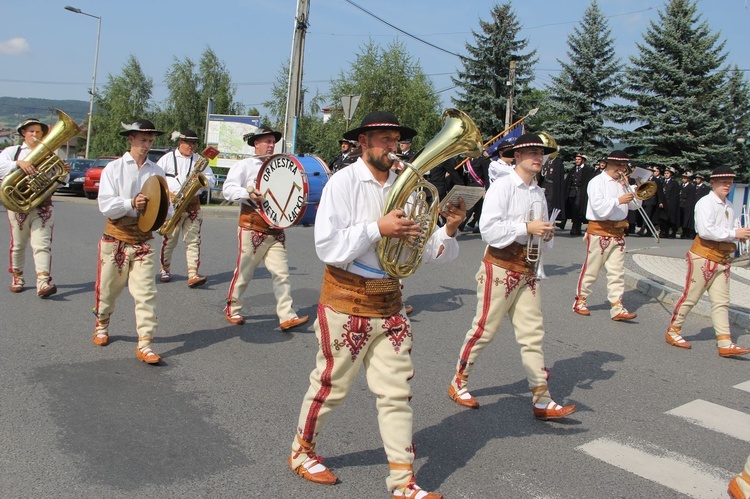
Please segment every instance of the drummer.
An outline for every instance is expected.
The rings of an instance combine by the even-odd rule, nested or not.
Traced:
[[[238,258],[226,301],[225,315],[228,321],[235,325],[244,325],[245,319],[241,314],[243,306],[242,295],[249,284],[258,265],[263,261],[272,278],[272,284],[276,301],[276,310],[282,331],[287,331],[308,322],[309,316],[298,317],[292,307],[291,291],[284,230],[271,227],[258,212],[258,207],[264,198],[255,188],[257,177],[264,160],[274,153],[275,144],[281,139],[282,133],[267,128],[243,135],[243,140],[255,148],[255,156],[237,162],[230,168],[223,186],[223,195],[226,200],[239,203],[241,208],[238,231]]]

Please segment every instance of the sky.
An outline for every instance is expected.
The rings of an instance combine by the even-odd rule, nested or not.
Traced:
[[[98,19],[64,10],[67,4],[102,18],[96,88],[101,89],[109,75],[119,75],[128,56],[133,54],[154,83],[153,101],[158,104],[166,98],[165,71],[176,59],[190,58],[197,62],[206,47],[211,47],[225,64],[236,87],[235,100],[265,112],[261,103],[271,98],[271,89],[282,64],[290,58],[297,0],[216,0],[212,2],[189,0],[37,0],[33,2],[2,2],[3,27],[0,36],[0,96],[90,100]],[[466,42],[474,44],[472,30],[478,30],[478,19],[487,19],[495,0],[310,0],[309,24],[304,57],[304,85],[311,94],[328,92],[331,79],[336,78],[352,64],[360,48],[370,40],[385,47],[397,38],[432,80],[445,108],[450,106],[455,90],[449,77],[462,67],[458,57],[448,52],[466,55]],[[559,60],[567,61],[567,39],[582,17],[591,0],[540,0],[512,2],[523,29],[519,35],[529,39],[529,47],[538,50],[535,87],[544,87],[560,69]],[[750,72],[750,11],[745,0],[698,0],[698,10],[714,32],[719,32],[726,42],[727,62]],[[636,53],[648,26],[664,8],[664,0],[598,0],[612,30],[617,55],[623,62]],[[399,32],[366,13],[359,6],[397,27],[440,48],[434,48]],[[48,111],[29,109],[29,115],[44,114]]]

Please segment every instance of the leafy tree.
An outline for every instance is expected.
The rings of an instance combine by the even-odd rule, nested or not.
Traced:
[[[189,128],[193,129],[200,134],[204,133],[201,125],[205,122],[205,108],[200,107],[200,96],[198,86],[198,77],[195,63],[188,57],[181,61],[175,57],[172,65],[166,73],[165,80],[169,94],[166,100],[166,105],[160,114],[160,122],[167,132]]]
[[[453,83],[458,86],[457,97],[452,100],[456,106],[470,115],[487,139],[504,129],[507,101],[511,87],[505,83],[509,82],[511,61],[515,61],[515,76],[513,121],[524,115],[532,108],[526,100],[529,83],[534,79],[533,68],[537,61],[536,50],[525,51],[530,41],[518,38],[521,26],[509,0],[502,4],[495,4],[490,13],[490,21],[479,20],[480,32],[472,30],[476,45],[465,44],[469,55],[461,59],[463,69],[458,69],[458,78],[452,78]]]
[[[440,101],[433,84],[426,76],[418,62],[412,59],[403,43],[396,39],[384,49],[370,40],[362,47],[347,72],[341,71],[338,78],[332,81],[328,102],[334,103],[333,112],[327,125],[331,133],[328,140],[334,152],[338,150],[338,141],[345,131],[346,126],[342,109],[339,104],[343,95],[360,95],[361,99],[350,124],[350,128],[357,127],[365,115],[374,110],[386,110],[394,113],[401,123],[417,130],[418,134],[414,139],[412,148],[418,150],[432,138],[441,128],[440,115]]]
[[[214,99],[214,112],[220,114],[242,114],[243,106],[233,100],[236,89],[231,83],[231,77],[224,64],[210,48],[206,48],[198,64],[188,57],[180,60],[175,57],[172,66],[166,71],[165,80],[169,93],[164,108],[159,110],[158,116],[161,124],[167,131],[191,128],[198,133],[199,138],[203,141],[204,127],[209,97]],[[174,145],[169,142],[168,136],[164,136],[156,143]]]
[[[231,83],[231,76],[224,62],[220,60],[216,54],[210,47],[206,47],[199,62],[197,80],[200,97],[200,108],[206,111],[209,98],[214,98],[214,113],[219,114],[236,115],[243,114],[244,109],[241,103],[233,101],[236,93],[236,86]]]
[[[730,160],[732,150],[724,108],[728,101],[725,69],[720,68],[726,58],[724,41],[719,41],[719,34],[712,34],[710,28],[697,12],[696,3],[692,0],[669,0],[664,10],[659,12],[659,19],[650,23],[642,43],[638,44],[639,54],[630,58],[632,65],[626,70],[626,84],[621,95],[631,103],[617,109],[617,120],[622,123],[632,123],[640,126],[624,135],[635,153],[639,153],[644,161],[663,166],[679,166],[688,170],[709,170]]]
[[[148,102],[152,94],[153,80],[144,74],[140,64],[134,55],[129,55],[120,75],[108,75],[108,79],[101,92],[96,95],[97,111],[93,118],[92,143],[90,149],[91,158],[106,155],[120,155],[127,150],[127,143],[119,134],[122,130],[121,123],[130,123],[140,118],[152,118],[148,112]]]
[[[413,149],[419,149],[441,129],[439,99],[430,80],[425,76],[419,64],[413,61],[407,53],[403,44],[398,41],[393,42],[386,48],[381,48],[371,41],[362,47],[354,62],[347,71],[341,71],[338,78],[332,80],[330,94],[309,96],[307,89],[303,89],[304,114],[300,118],[298,124],[296,152],[319,155],[329,161],[336,155],[339,149],[338,141],[345,131],[346,125],[340,103],[343,95],[360,95],[361,99],[349,128],[356,127],[364,115],[374,110],[387,110],[393,112],[403,124],[417,130],[419,134],[414,140]],[[263,103],[271,115],[267,119],[274,128],[281,129],[285,115],[288,74],[288,64],[281,66],[272,89],[272,99]],[[323,103],[332,103],[331,118],[324,123],[320,113]]]
[[[736,65],[728,78],[728,89],[729,103],[726,110],[730,132],[730,141],[734,147],[734,156],[731,164],[737,165],[737,173],[742,176],[744,181],[748,180],[750,176],[750,87],[742,72]]]
[[[611,111],[607,103],[617,95],[621,79],[618,74],[620,67],[619,61],[615,56],[615,50],[610,28],[596,0],[592,0],[579,24],[567,38],[569,62],[558,61],[562,67],[561,73],[553,78],[549,87],[551,112],[557,119],[544,124],[561,147],[561,153],[565,159],[571,159],[578,150],[597,157],[605,155],[612,147],[612,139],[616,134],[615,128],[605,125],[605,121],[611,119]]]

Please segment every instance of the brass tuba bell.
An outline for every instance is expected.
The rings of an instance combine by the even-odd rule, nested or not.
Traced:
[[[68,173],[65,169],[63,160],[56,156],[55,151],[73,137],[81,133],[80,127],[66,114],[58,109],[58,121],[30,152],[23,160],[32,163],[38,172],[34,175],[29,175],[18,169],[7,175],[0,186],[0,200],[6,208],[12,211],[23,213],[27,213],[41,205],[56,189]]]
[[[439,202],[436,188],[422,176],[440,163],[459,154],[465,154],[471,157],[479,157],[482,152],[481,134],[472,119],[464,112],[450,108],[443,113],[444,126],[409,163],[402,162],[406,166],[392,186],[384,205],[384,215],[395,209],[402,209],[408,218],[420,225],[421,233],[416,239],[382,238],[378,247],[378,257],[383,270],[390,276],[396,278],[404,278],[414,273],[420,265],[425,246],[435,229],[437,222]],[[432,193],[432,202],[428,203],[426,189]]]

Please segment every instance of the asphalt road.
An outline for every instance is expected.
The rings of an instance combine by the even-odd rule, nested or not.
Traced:
[[[172,283],[158,283],[159,326],[154,349],[165,358],[161,366],[149,366],[137,361],[132,298],[123,292],[112,320],[110,345],[103,349],[92,345],[94,288],[98,241],[105,221],[92,201],[57,194],[52,273],[59,290],[50,300],[39,300],[32,289],[20,294],[8,293],[9,274],[0,290],[0,358],[0,497],[310,497],[386,497],[387,464],[377,427],[375,401],[361,374],[343,407],[334,412],[317,448],[343,482],[333,487],[310,484],[290,472],[286,463],[302,398],[317,348],[312,324],[288,334],[279,331],[269,273],[260,268],[246,294],[248,322],[242,327],[228,325],[221,312],[236,257],[236,209],[212,209],[204,222],[201,271],[210,278],[205,288],[187,289],[183,244],[176,250]],[[579,317],[570,310],[583,252],[581,241],[562,232],[545,258],[547,279],[542,283],[546,337],[544,345],[552,395],[560,403],[576,403],[579,411],[563,422],[535,421],[517,346],[507,320],[474,369],[469,386],[483,407],[472,412],[450,402],[446,391],[465,331],[469,328],[476,306],[474,277],[485,247],[477,234],[460,235],[461,259],[446,266],[424,266],[406,282],[407,301],[416,308],[411,320],[415,331],[413,397],[417,480],[425,489],[440,490],[447,498],[546,497],[583,498],[618,497],[646,498],[717,497],[750,453],[748,427],[722,430],[720,422],[742,425],[750,416],[749,360],[718,358],[709,319],[691,315],[685,329],[694,349],[686,351],[665,345],[663,337],[672,310],[632,290],[625,294],[625,305],[639,314],[633,323],[613,323],[609,318],[602,275],[589,302],[592,317]],[[296,227],[287,231],[294,303],[299,313],[314,316],[323,269],[314,252],[312,228]],[[696,424],[696,400],[719,406],[716,423]],[[652,239],[629,239],[629,249],[654,245]],[[741,345],[750,343],[748,330],[733,330]],[[0,230],[0,248],[9,247],[8,230]],[[685,241],[665,240],[662,246],[687,245]],[[35,272],[28,252],[26,274]]]

